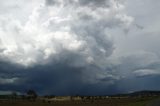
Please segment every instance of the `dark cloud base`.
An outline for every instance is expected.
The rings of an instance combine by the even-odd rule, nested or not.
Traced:
[[[1,75],[0,77],[7,78],[17,77],[20,79],[14,83],[6,84],[0,84],[0,91],[16,91],[24,93],[25,91],[29,89],[33,89],[37,91],[40,95],[50,94],[59,95],[107,95],[120,93],[124,93],[132,91],[145,90],[153,90],[160,89],[160,87],[158,83],[160,81],[160,77],[159,75],[155,76],[150,76],[133,78],[129,78],[123,79],[117,81],[116,80],[114,84],[108,85],[105,82],[90,84],[84,81],[82,81],[83,69],[84,68],[75,68],[67,66],[64,64],[52,64],[45,66],[38,66],[30,68],[25,69],[21,67],[17,67],[14,65],[1,62],[0,67],[1,67],[0,71]]]

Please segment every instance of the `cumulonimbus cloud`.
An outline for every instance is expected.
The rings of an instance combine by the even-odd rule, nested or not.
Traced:
[[[159,46],[157,46],[159,38],[159,23],[157,23],[157,16],[159,5],[151,0],[147,0],[146,4],[140,3],[143,1],[119,0],[33,0],[1,0],[0,3],[0,91],[12,91],[28,89],[32,88],[43,94],[55,94],[59,95],[83,94],[88,95],[92,94],[103,95],[107,93],[119,93],[129,91],[154,88],[159,88],[158,82],[160,81],[159,74],[160,65],[159,58]],[[136,18],[136,23],[145,26],[142,32],[134,29],[134,27],[130,27],[135,18],[132,17],[126,14],[128,13]],[[125,31],[130,30],[129,36],[124,37],[120,30]]]
[[[69,59],[71,63],[77,66],[87,64],[99,64],[104,63],[105,59],[112,54],[113,49],[113,45],[106,31],[111,28],[122,27],[126,29],[129,27],[133,20],[133,18],[127,15],[123,12],[124,6],[120,1],[112,0],[66,0],[47,0],[43,3],[39,3],[32,11],[30,16],[28,16],[28,21],[25,22],[20,20],[17,20],[9,15],[7,17],[2,15],[0,17],[0,60],[7,61],[25,66],[31,66],[35,64],[46,64],[51,61],[64,61]],[[75,56],[72,58],[70,58],[70,54]]]

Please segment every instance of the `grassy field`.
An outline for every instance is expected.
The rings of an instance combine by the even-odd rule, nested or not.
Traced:
[[[72,101],[50,102],[45,102],[38,100],[34,102],[33,101],[21,100],[0,100],[0,106],[145,106],[151,102],[153,100],[157,98],[153,97],[137,98],[133,98],[133,97],[131,98],[110,98],[102,100],[93,100],[77,101]]]

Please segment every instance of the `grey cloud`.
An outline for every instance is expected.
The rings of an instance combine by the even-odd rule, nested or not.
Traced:
[[[71,62],[70,61],[73,61],[71,57],[69,61],[68,57],[66,61],[53,62],[47,65],[39,65],[35,67],[25,68],[21,67],[17,67],[14,65],[4,63],[0,63],[2,64],[1,69],[1,76],[3,72],[3,77],[8,78],[18,77],[20,81],[16,82],[19,84],[0,84],[1,91],[6,90],[15,90],[21,92],[23,92],[28,89],[36,89],[37,92],[41,94],[45,94],[66,95],[74,95],[78,94],[85,95],[94,95],[99,94],[97,95],[112,94],[126,92],[131,91],[142,90],[146,88],[150,89],[154,89],[154,86],[157,90],[159,88],[158,83],[157,85],[159,78],[159,74],[154,74],[149,71],[150,75],[145,76],[141,77],[137,77],[137,75],[141,75],[145,73],[146,72],[148,73],[148,71],[142,72],[144,71],[140,71],[140,70],[145,67],[149,67],[154,63],[155,65],[155,62],[151,62],[146,64],[145,65],[140,62],[141,63],[134,64],[134,60],[132,59],[136,58],[133,55],[133,58],[129,57],[129,58],[126,57],[125,61],[120,60],[122,63],[118,65],[114,64],[112,66],[108,65],[104,70],[94,65],[86,66],[82,65],[80,68],[80,65],[73,67],[76,65],[70,65],[66,64]],[[158,72],[159,65],[158,67],[152,66],[152,68],[157,68],[155,69],[150,69],[153,73]],[[140,57],[136,56],[137,62],[139,62]],[[153,87],[151,87],[149,83],[151,83]],[[135,71],[136,67],[138,71]]]
[[[111,94],[119,91],[115,88],[113,87],[117,85],[115,83],[118,79],[118,77],[111,74],[94,65],[87,66],[85,65],[80,66],[78,62],[78,66],[69,64],[71,60],[72,62],[74,57],[73,55],[68,58],[67,58],[62,61],[58,61],[56,62],[54,61],[49,64],[45,65],[37,65],[33,67],[26,68],[12,64],[1,62],[0,67],[0,74],[1,72],[0,78],[10,79],[14,78],[18,78],[19,79],[14,82],[16,83],[0,83],[0,90],[3,91],[5,90],[12,91],[14,90],[20,92],[24,92],[28,89],[35,89],[38,93],[43,94],[67,95],[74,95],[78,94],[83,95],[92,95],[107,94]]]
[[[61,0],[63,1],[57,0],[45,0],[46,4],[46,5],[50,5],[63,4],[73,4],[73,3],[77,5],[84,6],[98,7],[96,6],[100,7],[109,6],[110,0],[77,0],[79,1],[73,0]]]
[[[138,77],[141,77],[153,75],[159,75],[160,73],[159,71],[151,69],[138,69],[140,70],[136,70],[132,73],[134,74]]]
[[[110,5],[110,0],[79,0],[79,4],[83,6],[91,6],[96,8],[97,7],[109,7]]]
[[[131,54],[127,56],[127,55],[123,57],[120,57],[120,64],[119,62],[118,67],[120,71],[116,71],[120,74],[118,75],[131,76],[133,75],[129,73],[133,73],[135,70],[148,69],[150,68],[154,70],[156,69],[156,70],[159,68],[151,65],[160,63],[159,60],[159,59],[154,53],[146,52],[137,52],[132,54]],[[135,77],[134,74],[133,77]]]
[[[78,0],[77,2],[74,0],[44,0],[45,2],[38,1],[34,4],[33,2],[25,2],[21,0],[22,1],[17,3],[19,9],[18,13],[10,10],[10,6],[7,10],[8,11],[5,15],[1,11],[0,20],[0,77],[0,90],[18,90],[22,91],[25,89],[35,89],[42,94],[49,93],[60,95],[67,94],[99,94],[123,92],[130,90],[136,90],[146,88],[151,89],[156,88],[160,88],[157,83],[160,79],[158,78],[159,74],[158,73],[160,61],[159,60],[159,48],[155,42],[158,42],[158,23],[153,25],[154,29],[144,25],[144,23],[153,22],[151,21],[146,21],[137,16],[130,12],[129,11],[130,16],[126,14],[126,10],[129,10],[130,8],[125,9],[125,5],[123,4],[123,0]],[[137,24],[145,26],[143,30],[136,31],[131,25],[134,19],[132,15],[136,17],[135,19]],[[124,38],[124,32],[119,34],[119,30],[130,30]],[[134,13],[142,14],[138,12],[133,9]],[[27,3],[26,7],[22,8],[25,3]],[[5,6],[1,6],[2,10],[4,10]],[[17,80],[13,81],[15,77],[19,79]],[[28,4],[33,3],[33,7]],[[13,1],[9,3],[14,5]],[[152,87],[147,83],[151,83]],[[24,21],[23,16],[26,16]],[[139,4],[139,1],[135,2]],[[147,14],[145,17],[149,17]],[[151,36],[148,35],[155,35]],[[141,76],[143,77],[136,77]]]
[[[89,83],[88,84],[89,77],[94,76],[97,76],[97,72],[93,71],[96,69],[92,67],[89,68],[94,70],[86,70],[82,67],[79,68],[75,67],[71,67],[67,65],[65,64],[67,63],[58,63],[56,64],[52,64],[43,66],[39,66],[25,69],[21,67],[22,68],[18,68],[14,67],[11,66],[13,65],[8,65],[6,64],[9,68],[7,69],[2,69],[1,67],[1,74],[3,70],[4,71],[3,73],[7,79],[13,75],[9,73],[9,71],[13,72],[15,74],[14,77],[18,77],[20,81],[19,80],[16,84],[6,83],[4,84],[0,83],[0,91],[8,90],[9,91],[15,90],[23,93],[24,92],[28,89],[35,89],[38,93],[43,94],[65,95],[74,95],[78,94],[83,95],[89,95],[108,94],[115,93],[116,89],[111,89],[116,85],[112,82],[114,78],[111,78],[114,76],[108,76],[108,80],[104,81],[100,81],[100,79],[97,79],[101,82],[97,82]],[[93,73],[89,75],[85,72],[88,71],[88,73]],[[86,74],[90,76],[87,78],[86,77],[85,78]],[[11,70],[11,67],[12,67],[12,69],[16,69],[15,70]],[[100,78],[102,79],[100,76],[96,78]],[[2,66],[5,67],[5,64]],[[105,81],[105,86],[104,84]]]
[[[159,90],[160,88],[159,84],[158,84],[160,80],[159,75],[153,75],[149,76],[140,77],[136,77],[132,78],[134,77],[125,78],[121,80],[120,79],[117,83],[117,88],[122,92],[129,92],[133,91],[132,92],[136,91],[147,90]]]
[[[48,6],[53,6],[57,5],[55,6],[59,5],[57,6],[61,5],[65,6],[70,5],[76,5],[77,2],[74,0],[45,0],[45,5]]]
[[[15,82],[19,79],[17,78],[0,78],[0,84],[8,84],[17,83]]]
[[[46,5],[52,5],[57,4],[57,0],[45,0]]]

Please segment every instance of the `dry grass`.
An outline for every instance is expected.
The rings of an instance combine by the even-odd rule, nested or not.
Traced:
[[[146,97],[144,98],[110,98],[102,100],[93,100],[77,101],[72,101],[50,102],[45,102],[38,100],[34,102],[29,101],[25,100],[1,100],[0,102],[0,106],[144,106],[154,99],[156,98],[152,97]]]

